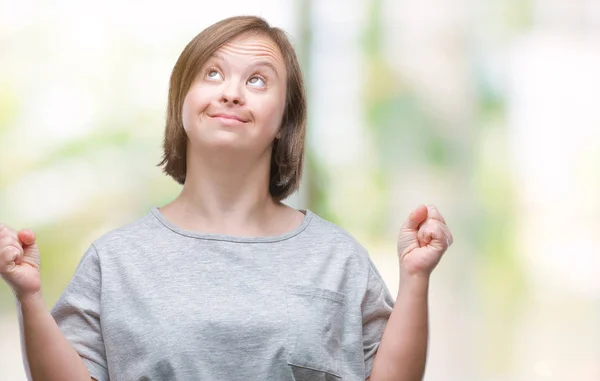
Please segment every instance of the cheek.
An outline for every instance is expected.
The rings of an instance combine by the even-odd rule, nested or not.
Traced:
[[[283,102],[273,101],[264,102],[259,106],[255,115],[265,127],[266,133],[270,133],[274,134],[279,128],[282,120],[284,108]]]
[[[185,129],[198,118],[198,115],[206,109],[210,103],[210,95],[206,91],[202,91],[198,88],[193,87],[187,94],[184,100],[182,108],[182,116],[184,127]]]

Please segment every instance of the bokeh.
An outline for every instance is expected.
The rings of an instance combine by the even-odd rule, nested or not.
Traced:
[[[479,2],[438,0],[255,0],[216,2],[173,0],[169,2],[42,0],[0,0],[0,222],[35,229],[42,251],[42,272],[45,300],[50,309],[70,279],[85,248],[102,234],[145,215],[151,206],[168,203],[181,189],[155,166],[160,161],[169,74],[183,46],[203,28],[222,18],[239,14],[259,15],[289,32],[302,62],[310,101],[306,168],[301,190],[287,201],[290,205],[311,210],[348,230],[367,248],[394,296],[398,288],[397,231],[411,210],[421,203],[436,204],[453,230],[455,242],[433,274],[430,292],[431,334],[426,381],[471,381],[600,380],[600,71],[600,2],[596,0],[488,0]],[[24,381],[15,304],[8,286],[0,282],[0,381]]]

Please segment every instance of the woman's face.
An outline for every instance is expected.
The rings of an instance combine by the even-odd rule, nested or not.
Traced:
[[[189,138],[192,151],[196,147],[231,148],[258,153],[264,152],[271,145],[279,130],[284,112],[286,93],[286,68],[279,48],[269,37],[251,34],[241,36],[222,46],[204,65],[191,86],[185,98],[182,111],[183,125]]]

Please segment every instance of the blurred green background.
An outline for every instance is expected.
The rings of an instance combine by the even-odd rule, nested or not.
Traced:
[[[596,0],[490,0],[483,2],[435,0],[228,1],[207,3],[179,0],[157,5],[148,2],[0,0],[0,222],[35,229],[42,251],[42,276],[46,302],[50,308],[70,279],[83,252],[93,240],[112,229],[145,215],[151,206],[165,204],[176,196],[180,188],[154,165],[160,160],[169,73],[184,45],[202,29],[219,19],[237,14],[255,14],[288,31],[302,62],[310,100],[306,169],[300,192],[286,201],[293,207],[307,208],[347,229],[366,246],[394,296],[398,286],[398,266],[395,248],[397,230],[410,211],[420,203],[436,203],[454,232],[455,242],[433,274],[431,290],[431,336],[427,381],[600,380],[600,107],[600,3]],[[10,289],[0,283],[0,380],[24,381],[15,306]]]

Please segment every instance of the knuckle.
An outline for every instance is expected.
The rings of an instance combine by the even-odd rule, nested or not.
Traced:
[[[22,249],[20,244],[14,242],[10,244],[5,248],[11,253],[21,253]]]
[[[16,232],[10,226],[6,225],[2,225],[2,228],[0,228],[0,238],[14,236],[16,235]]]
[[[0,258],[4,261],[10,259],[10,257],[14,256],[18,251],[14,246],[9,246],[2,248],[0,251]]]
[[[10,236],[9,236],[2,238],[0,241],[0,249],[10,247],[20,248],[21,246],[18,241],[14,238]]]

